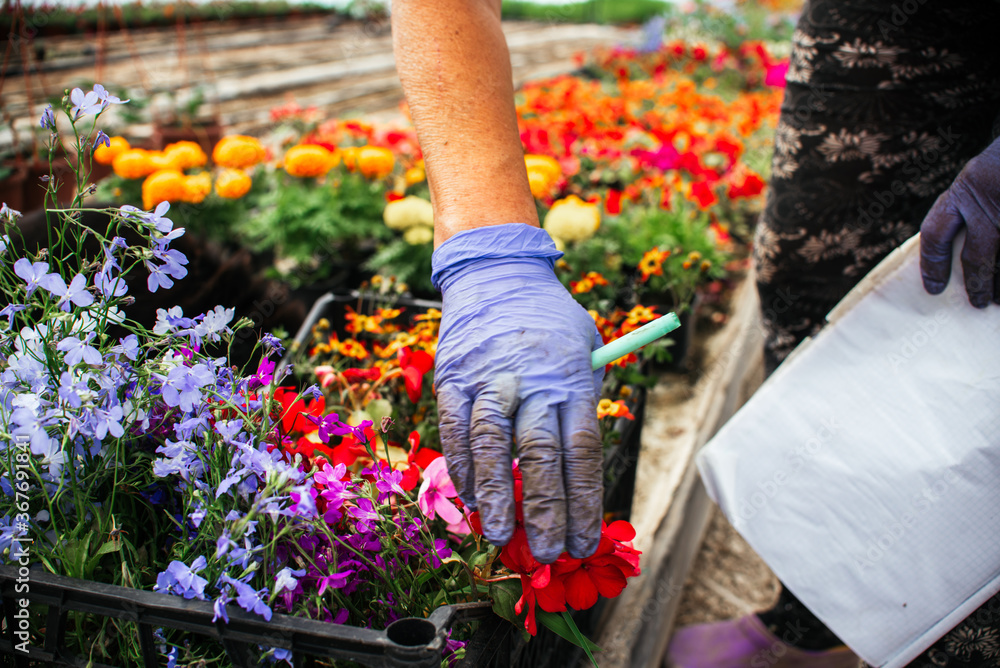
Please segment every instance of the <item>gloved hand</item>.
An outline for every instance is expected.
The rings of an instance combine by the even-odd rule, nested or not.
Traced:
[[[516,524],[511,457],[515,440],[523,479],[523,518],[531,552],[541,563],[551,563],[566,549],[577,559],[594,553],[600,540],[603,488],[602,453],[596,411],[603,371],[591,371],[591,351],[602,344],[593,319],[570,295],[553,273],[554,260],[561,256],[546,231],[524,224],[503,224],[459,232],[434,251],[432,281],[443,293],[443,314],[436,356],[435,384],[440,418],[440,436],[450,475],[463,502],[480,511],[485,536],[498,546],[509,542]]]
[[[921,226],[921,271],[925,289],[932,294],[940,294],[948,284],[951,268],[953,240],[963,225],[968,228],[961,256],[965,284],[970,303],[977,308],[985,308],[991,300],[1000,305],[1000,287],[996,267],[1000,245],[1000,138],[982,153],[969,161],[950,187],[936,201]]]

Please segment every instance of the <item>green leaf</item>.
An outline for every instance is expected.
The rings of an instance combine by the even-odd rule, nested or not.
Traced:
[[[539,609],[535,611],[537,620],[558,635],[584,649],[588,657],[594,666],[598,666],[592,652],[602,649],[584,636],[577,626],[569,612],[552,613]]]
[[[521,598],[522,592],[521,584],[519,579],[509,579],[496,582],[490,584],[490,596],[493,601],[493,609],[496,614],[512,623],[519,627],[519,617],[515,611],[515,604]]]

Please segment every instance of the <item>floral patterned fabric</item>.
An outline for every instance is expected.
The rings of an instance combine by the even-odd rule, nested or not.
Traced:
[[[754,256],[766,330],[768,366],[770,371],[804,338],[817,331],[830,309],[879,261],[917,231],[925,214],[969,159],[981,151],[991,140],[1000,106],[1000,50],[996,44],[1000,2],[937,2],[925,0],[876,0],[816,1],[807,3],[795,34],[782,112],[776,134],[771,184],[765,210],[756,234]]]
[[[799,344],[823,325],[827,313],[882,258],[918,231],[925,214],[966,163],[1000,134],[1000,2],[913,0],[808,0],[795,33],[784,102],[776,134],[770,191],[755,238],[754,259],[766,335],[764,359],[769,373]],[[916,668],[1000,667],[1000,598],[998,594],[911,664]],[[840,643],[790,592],[784,592],[778,605],[761,615],[771,629],[793,624],[806,629],[799,644],[815,650]]]

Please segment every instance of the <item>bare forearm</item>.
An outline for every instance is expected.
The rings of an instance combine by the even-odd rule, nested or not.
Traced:
[[[435,242],[436,246],[460,231],[481,226],[517,222],[538,225],[536,209],[529,188],[517,126],[509,54],[501,28],[499,0],[394,0],[392,16],[394,46],[398,70],[423,152],[435,216]]]

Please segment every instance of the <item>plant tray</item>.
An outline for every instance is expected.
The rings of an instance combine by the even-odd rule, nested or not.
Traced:
[[[321,657],[351,661],[375,668],[403,666],[437,668],[440,664],[447,632],[457,624],[478,621],[482,622],[470,641],[462,666],[501,665],[489,663],[508,636],[512,625],[494,615],[489,602],[440,606],[427,619],[407,618],[395,621],[384,632],[277,614],[269,622],[238,609],[229,611],[230,621],[213,623],[213,606],[210,601],[190,600],[158,593],[52,575],[33,568],[27,578],[28,592],[17,591],[19,574],[15,566],[0,566],[0,587],[5,625],[0,647],[3,663],[20,668],[31,666],[91,666],[95,668],[113,668],[72,654],[65,645],[70,612],[134,623],[143,655],[143,667],[155,668],[161,663],[153,630],[167,628],[208,637],[221,644],[234,668],[256,667],[251,649],[263,645],[292,651],[295,666],[305,665],[306,657]],[[30,600],[29,617],[33,628],[45,627],[43,646],[21,645],[14,632],[18,628],[21,598]]]

